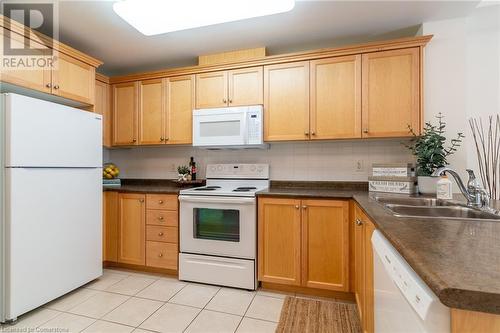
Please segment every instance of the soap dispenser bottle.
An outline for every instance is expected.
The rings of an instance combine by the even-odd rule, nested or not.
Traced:
[[[452,194],[453,196],[452,189],[452,183],[449,178],[445,175],[443,175],[437,183],[437,188],[436,195],[438,199],[443,199],[447,200],[452,199]]]

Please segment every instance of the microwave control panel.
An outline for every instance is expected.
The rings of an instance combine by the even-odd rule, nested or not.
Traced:
[[[247,112],[247,118],[248,144],[262,144],[263,140],[262,135],[263,130],[262,115],[262,109],[258,110],[251,110]]]

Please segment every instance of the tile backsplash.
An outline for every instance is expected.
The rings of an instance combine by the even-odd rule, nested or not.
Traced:
[[[126,149],[113,149],[104,151],[104,160],[118,165],[122,171],[121,178],[130,178],[172,179],[177,177],[176,169],[178,165],[188,165],[190,155],[194,156],[198,169],[198,178],[205,178],[205,165],[213,163],[270,163],[271,179],[276,180],[288,180],[333,181],[338,180],[366,181],[371,171],[371,163],[398,162],[414,161],[411,155],[398,139],[391,140],[371,140],[316,142],[298,142],[272,143],[268,149],[262,150],[220,150],[216,151],[199,149],[188,146],[162,147],[145,147]]]

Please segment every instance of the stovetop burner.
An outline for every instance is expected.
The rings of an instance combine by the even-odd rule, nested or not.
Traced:
[[[234,188],[233,192],[249,192],[253,190],[255,190],[258,188],[254,187],[239,187],[235,189]]]
[[[219,189],[222,187],[218,186],[208,186],[204,187],[194,188],[195,191],[213,191],[217,189]]]

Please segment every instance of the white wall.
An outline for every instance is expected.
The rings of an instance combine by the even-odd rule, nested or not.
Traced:
[[[199,177],[204,178],[205,174],[204,167],[210,163],[269,163],[271,167],[271,179],[276,180],[353,180],[366,181],[371,168],[371,164],[375,162],[407,162],[413,160],[399,140],[310,142],[272,144],[268,150],[209,151],[187,147],[143,147],[139,148],[108,150],[109,160],[118,165],[122,171],[122,178],[138,178],[169,179],[176,178],[176,166],[188,163],[190,156],[194,156],[199,168]],[[356,171],[356,165],[358,161],[362,161],[363,171]]]
[[[469,17],[423,23],[422,30],[423,35],[431,34],[435,35],[426,48],[425,53],[425,89],[424,96],[425,120],[431,120],[437,113],[441,112],[446,116],[449,136],[453,137],[458,132],[463,132],[466,136],[464,143],[456,155],[449,159],[451,166],[459,171],[466,178],[465,168],[472,168],[478,173],[475,149],[468,123],[470,117],[481,117],[485,119],[490,115],[500,113],[500,4],[477,8]]]

